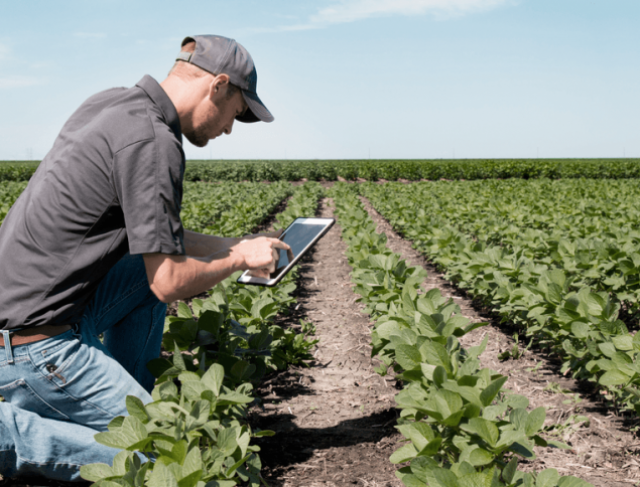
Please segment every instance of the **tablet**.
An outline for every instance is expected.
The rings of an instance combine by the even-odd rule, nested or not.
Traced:
[[[332,218],[297,218],[282,234],[279,238],[290,246],[293,255],[291,260],[286,250],[279,249],[279,256],[275,271],[267,278],[252,276],[250,271],[246,271],[237,279],[237,283],[267,286],[273,286],[279,283],[282,278],[287,274],[300,259],[331,227],[336,220]]]

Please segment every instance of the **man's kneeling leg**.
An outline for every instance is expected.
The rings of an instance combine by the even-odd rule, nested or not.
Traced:
[[[145,366],[149,361],[159,357],[167,306],[158,300],[149,287],[144,261],[142,255],[131,255],[127,254],[111,269],[100,284],[93,299],[87,309],[81,323],[83,334],[104,335],[104,348],[148,393],[152,390],[155,380]]]
[[[42,476],[52,479],[64,481],[73,481],[80,480],[80,466],[91,463],[104,463],[111,465],[118,450],[97,443],[93,437],[99,431],[73,423],[44,418],[34,413],[13,407],[9,403],[4,402],[0,404],[0,471],[5,478],[33,476]]]

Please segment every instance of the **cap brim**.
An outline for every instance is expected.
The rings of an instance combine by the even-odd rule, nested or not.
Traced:
[[[261,121],[269,123],[275,119],[262,102],[256,93],[253,93],[242,90],[243,97],[247,104],[248,108],[243,115],[236,117],[236,120],[246,123],[251,123]]]

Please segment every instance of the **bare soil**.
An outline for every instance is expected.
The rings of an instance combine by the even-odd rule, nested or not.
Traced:
[[[469,297],[446,280],[436,268],[406,240],[397,234],[386,220],[363,198],[366,208],[377,225],[377,231],[387,233],[388,247],[413,265],[423,266],[429,274],[424,284],[425,289],[439,288],[445,297],[451,297],[461,308],[463,315],[476,322],[489,322],[487,326],[475,330],[462,338],[460,343],[466,348],[480,344],[485,336],[489,337],[487,348],[480,358],[482,365],[509,377],[506,387],[528,398],[532,409],[541,406],[547,407],[546,437],[562,441],[572,446],[569,451],[549,448],[536,448],[537,459],[532,462],[521,462],[522,470],[537,471],[547,468],[556,468],[561,475],[572,475],[583,479],[598,487],[619,487],[640,484],[640,440],[634,432],[638,424],[637,418],[619,417],[605,407],[589,386],[559,374],[558,364],[543,351],[533,347],[525,351],[525,343],[520,339],[519,349],[522,354],[518,359],[499,360],[498,355],[513,348],[515,328],[509,323],[501,323],[486,310],[476,308]],[[589,421],[583,422],[575,421],[575,415],[585,416]]]
[[[394,378],[383,379],[372,370],[378,363],[370,358],[370,323],[351,288],[350,271],[345,255],[346,246],[340,238],[340,227],[337,223],[318,243],[312,256],[302,265],[296,312],[280,324],[297,323],[301,317],[314,323],[319,341],[314,352],[315,361],[308,367],[296,367],[271,376],[260,386],[258,393],[263,402],[262,407],[255,407],[250,414],[253,426],[276,431],[276,436],[260,439],[263,474],[270,485],[280,487],[345,486],[402,486],[394,474],[395,466],[388,461],[401,437],[393,427],[396,421],[393,398],[397,392]],[[322,202],[320,216],[331,217],[333,213],[326,199]]]

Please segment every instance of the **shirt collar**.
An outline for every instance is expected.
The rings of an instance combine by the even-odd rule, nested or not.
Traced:
[[[164,90],[155,79],[148,75],[146,75],[135,85],[141,88],[147,94],[154,104],[159,107],[164,117],[165,121],[174,133],[177,139],[182,143],[182,138],[180,121],[177,112],[173,103]]]

